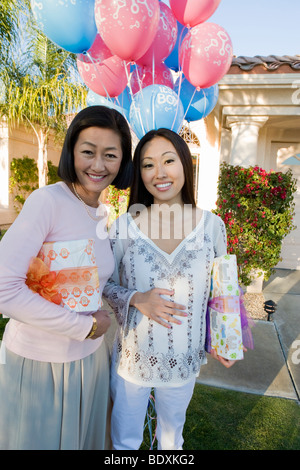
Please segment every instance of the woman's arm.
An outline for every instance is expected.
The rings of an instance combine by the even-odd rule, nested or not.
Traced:
[[[221,256],[227,254],[227,240],[225,224],[220,217],[218,221],[219,225],[219,229],[217,233],[215,244],[215,255],[216,257]],[[216,351],[217,350],[211,349],[211,353],[210,353],[212,357],[220,362],[224,367],[228,368],[232,367],[235,363],[237,361],[233,360],[229,360],[218,355]],[[243,345],[243,351],[246,352],[247,350]]]
[[[120,273],[122,260],[129,242],[126,217],[122,216],[115,220],[110,229],[109,234],[110,240],[115,262],[114,271],[110,278],[107,282],[103,290],[103,296],[107,301],[113,310],[119,324],[122,325],[126,319],[130,303],[129,304],[131,298],[136,291],[120,285]]]
[[[112,248],[115,260],[115,267],[114,272],[104,288],[103,294],[114,311],[119,324],[123,324],[128,312],[129,307],[132,306],[136,308],[144,315],[164,326],[170,328],[169,323],[181,324],[180,320],[176,319],[173,315],[180,316],[186,316],[185,311],[185,306],[173,302],[162,297],[164,295],[169,296],[175,294],[171,290],[155,288],[145,292],[140,292],[136,290],[129,289],[120,285],[120,275],[122,260],[129,243],[127,227],[127,221],[124,217],[116,220],[110,230],[110,236]]]
[[[56,208],[54,199],[45,187],[32,193],[27,200],[21,212],[13,224],[6,233],[0,244],[0,312],[9,317],[56,334],[60,334],[78,340],[83,340],[89,332],[92,326],[92,317],[80,315],[73,311],[69,311],[44,299],[38,294],[31,291],[25,283],[31,258],[37,256],[43,243],[55,224],[55,216]]]

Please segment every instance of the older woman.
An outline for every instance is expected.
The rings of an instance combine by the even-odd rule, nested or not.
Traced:
[[[101,106],[93,106],[80,111],[71,123],[66,136],[59,165],[59,175],[63,181],[34,191],[27,199],[23,209],[0,243],[0,311],[10,318],[3,337],[6,351],[5,364],[0,365],[0,394],[2,402],[0,417],[0,449],[52,449],[104,449],[109,447],[106,430],[109,408],[109,356],[103,336],[110,325],[110,314],[100,307],[95,311],[82,312],[50,301],[28,287],[27,276],[31,260],[36,257],[46,242],[64,242],[67,247],[73,243],[86,243],[93,246],[98,283],[97,288],[101,299],[103,287],[114,269],[114,261],[108,239],[98,239],[96,235],[97,225],[102,220],[98,214],[99,196],[108,185],[113,184],[120,189],[128,188],[131,178],[131,136],[126,120],[117,111]]]

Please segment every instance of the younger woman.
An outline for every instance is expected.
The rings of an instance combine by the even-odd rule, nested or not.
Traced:
[[[224,224],[220,218],[210,212],[197,208],[194,199],[192,158],[188,146],[180,136],[166,128],[148,132],[138,144],[134,156],[134,175],[128,212],[115,221],[110,231],[111,244],[115,258],[115,270],[104,291],[118,319],[119,327],[113,352],[111,382],[113,404],[112,425],[112,439],[114,449],[139,449],[143,436],[143,428],[151,387],[155,388],[155,404],[157,415],[157,436],[159,449],[182,449],[183,441],[182,433],[187,409],[192,396],[196,377],[205,361],[205,318],[210,287],[210,276],[213,259],[226,253],[226,236]],[[226,367],[234,362],[224,360]]]

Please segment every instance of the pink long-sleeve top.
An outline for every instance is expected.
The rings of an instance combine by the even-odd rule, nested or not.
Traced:
[[[93,322],[91,315],[81,314],[50,302],[28,288],[25,283],[27,271],[32,257],[37,256],[44,242],[80,240],[85,239],[95,239],[96,264],[98,268],[100,288],[100,296],[106,282],[114,270],[114,260],[108,238],[97,236],[98,222],[93,220],[88,214],[84,206],[69,189],[65,183],[60,182],[34,191],[28,198],[21,212],[0,243],[0,312],[10,318],[5,330],[3,340],[7,349],[17,354],[30,359],[48,362],[67,362],[84,358],[94,352],[101,344],[103,337],[94,340],[90,339],[85,339],[91,329]],[[96,208],[89,207],[89,211],[96,217]]]

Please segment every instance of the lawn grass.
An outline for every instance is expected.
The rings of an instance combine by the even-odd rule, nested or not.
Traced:
[[[184,440],[183,450],[273,450],[300,450],[300,406],[296,401],[244,393],[196,384],[192,400],[187,411],[186,421],[183,434]],[[146,427],[141,450],[150,450],[150,438],[147,426]],[[155,420],[150,434],[155,435]],[[153,448],[157,447],[155,442]]]
[[[184,450],[300,450],[300,408],[299,403],[293,400],[263,396],[228,390],[196,384],[192,400],[187,411],[186,423],[184,430]],[[141,449],[150,450],[150,436],[146,426],[143,443]],[[0,338],[1,340],[4,327],[8,320],[0,318]],[[153,420],[152,436],[155,434],[155,420]]]
[[[282,398],[276,398],[228,390],[196,384],[192,400],[187,411],[186,422],[183,435],[184,439],[183,449],[192,451],[201,450],[300,450],[300,407],[298,402]],[[144,436],[144,441],[141,447],[142,450],[150,450],[150,434],[146,425]],[[155,436],[155,420],[152,424],[151,435]],[[153,449],[157,446],[155,441]]]
[[[184,431],[184,448],[190,450],[300,450],[300,407],[298,402],[282,398],[276,398],[226,390],[197,384],[193,397],[187,412],[186,425]]]

